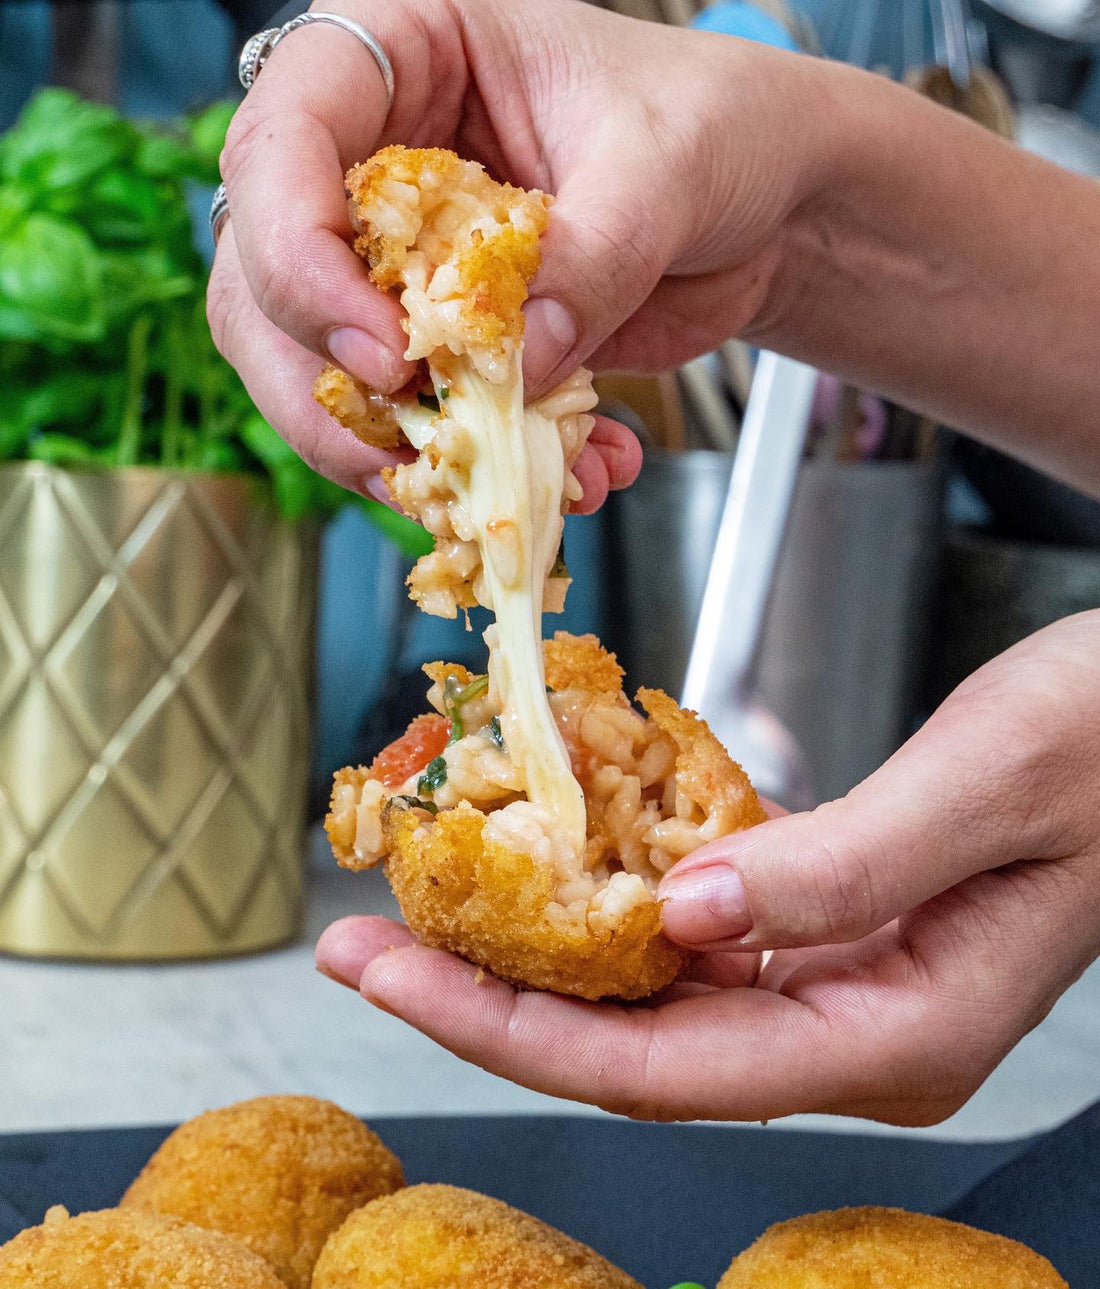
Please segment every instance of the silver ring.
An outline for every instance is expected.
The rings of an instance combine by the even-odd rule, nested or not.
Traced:
[[[219,183],[214,192],[208,218],[211,235],[213,240],[216,245],[224,223],[229,214],[226,187],[224,183]]]
[[[389,59],[378,40],[360,24],[339,14],[320,11],[310,11],[293,18],[279,28],[261,31],[248,40],[241,51],[238,69],[240,82],[246,91],[251,88],[263,66],[280,41],[293,31],[314,22],[321,22],[340,27],[356,37],[372,54],[383,80],[386,93],[386,109],[387,115],[392,107],[395,91],[393,70]]]

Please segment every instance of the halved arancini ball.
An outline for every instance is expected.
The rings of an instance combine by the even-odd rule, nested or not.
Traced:
[[[647,997],[673,982],[690,956],[662,934],[658,883],[675,862],[701,845],[764,821],[765,814],[748,779],[703,721],[658,689],[638,691],[646,715],[631,705],[622,688],[623,670],[594,637],[560,634],[543,643],[549,707],[586,803],[586,841],[578,853],[553,814],[519,794],[500,725],[501,707],[490,676],[474,677],[463,667],[439,663],[424,668],[433,682],[429,703],[458,713],[461,722],[434,761],[403,783],[383,783],[375,766],[345,769],[337,775],[326,827],[338,862],[355,870],[385,861],[388,879],[407,923],[423,943],[455,953],[519,987],[555,991],[588,999]],[[405,739],[419,739],[416,723],[391,752],[404,765]]]
[[[235,1237],[266,1260],[289,1289],[308,1289],[314,1264],[327,1237],[356,1207],[404,1185],[400,1162],[363,1123],[331,1102],[306,1096],[266,1096],[209,1111],[181,1125],[164,1142],[125,1194],[121,1207],[165,1213]]]
[[[811,1214],[774,1225],[734,1260],[717,1289],[1069,1289],[1048,1260],[1014,1240],[947,1220],[893,1208],[857,1207]]]
[[[0,1284],[5,1289],[284,1289],[273,1270],[262,1258],[231,1237],[165,1216],[133,1210],[110,1209],[71,1216],[61,1207],[50,1209],[42,1225],[24,1230],[0,1248]]]
[[[373,1201],[351,1215],[326,1243],[316,1266],[312,1289],[595,1289],[641,1289],[633,1279],[586,1246],[504,1202],[465,1189],[436,1184],[414,1186]]]

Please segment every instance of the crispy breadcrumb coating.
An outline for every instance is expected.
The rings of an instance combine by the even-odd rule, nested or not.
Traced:
[[[641,1289],[634,1280],[590,1249],[523,1212],[488,1196],[446,1185],[418,1185],[370,1203],[352,1215],[328,1241],[317,1264],[312,1289]]]
[[[551,691],[575,689],[593,694],[621,694],[625,674],[615,655],[601,646],[596,636],[590,633],[579,637],[558,631],[553,638],[543,642],[546,684]]]
[[[889,1208],[864,1207],[843,1209],[807,1215],[772,1226],[747,1250],[737,1257],[720,1281],[718,1289],[1069,1289],[1049,1261],[1014,1240],[943,1219]]]
[[[394,415],[390,400],[377,394],[364,384],[329,363],[316,379],[313,389],[314,398],[326,411],[368,445],[383,449],[392,449],[408,442]]]
[[[392,808],[384,823],[393,851],[386,866],[390,884],[407,923],[423,943],[454,952],[513,984],[534,989],[551,990],[593,1000],[611,996],[627,999],[645,997],[673,982],[687,957],[661,934],[660,906],[653,898],[629,905],[617,918],[578,920],[566,917],[556,898],[557,876],[551,868],[526,853],[482,837],[486,816],[465,803],[440,814],[434,827],[422,827],[412,811]]]
[[[400,1163],[369,1128],[331,1102],[305,1096],[264,1096],[207,1112],[179,1126],[158,1149],[120,1202],[124,1210],[164,1213],[234,1237],[266,1260],[289,1289],[308,1289],[313,1266],[325,1240],[355,1207],[404,1185]]]
[[[231,1237],[158,1214],[115,1209],[90,1212],[70,1217],[62,1207],[51,1209],[42,1225],[24,1230],[0,1248],[0,1284],[5,1289],[285,1289],[267,1262]]]
[[[372,280],[382,289],[424,290],[434,304],[444,300],[450,307],[448,319],[466,351],[480,355],[501,355],[518,341],[523,331],[522,305],[527,296],[527,285],[539,265],[538,238],[545,228],[550,200],[545,194],[495,182],[478,163],[463,160],[448,150],[392,145],[347,172],[346,183],[357,251],[369,262]],[[439,346],[417,332],[422,321],[410,307],[410,358],[425,357]],[[419,256],[435,271],[429,282]],[[445,280],[438,280],[438,265],[447,265]]]
[[[385,857],[390,884],[409,925],[423,942],[457,953],[514,984],[590,998],[647,996],[670,983],[686,963],[686,955],[663,936],[656,885],[673,861],[707,841],[752,826],[766,818],[750,783],[703,722],[660,691],[640,691],[649,720],[632,708],[622,690],[622,668],[593,636],[573,637],[560,632],[544,645],[551,706],[586,796],[587,838],[583,856],[558,845],[553,824],[509,788],[507,751],[492,746],[484,731],[495,713],[492,682],[464,707],[464,736],[444,750],[447,778],[430,790],[419,772],[394,789],[387,789],[363,767],[338,772],[326,827],[336,856],[342,865],[357,869]],[[429,696],[438,709],[445,705],[448,682],[468,693],[479,681],[465,668],[435,662],[425,668],[434,683]]]

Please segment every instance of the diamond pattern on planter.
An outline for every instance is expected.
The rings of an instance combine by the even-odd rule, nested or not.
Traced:
[[[77,956],[168,957],[237,952],[283,941],[295,932],[302,911],[304,791],[308,769],[311,636],[316,580],[316,534],[280,521],[255,480],[139,470],[72,473],[31,463],[0,467],[0,722],[0,950]]]

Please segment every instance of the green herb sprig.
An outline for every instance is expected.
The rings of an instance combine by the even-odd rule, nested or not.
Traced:
[[[206,268],[197,247],[188,201],[194,185],[218,182],[218,159],[235,105],[221,102],[175,124],[134,121],[61,88],[46,88],[36,94],[0,141],[0,461],[30,459],[67,467],[152,465],[185,470],[250,472],[269,475],[280,510],[290,518],[327,517],[349,503],[357,504],[412,559],[432,549],[425,530],[370,499],[355,496],[317,475],[285,444],[255,408],[237,375],[214,348],[205,314]]]
[[[447,764],[444,756],[438,755],[430,762],[417,782],[417,796],[422,797],[431,794],[445,783],[447,778]]]
[[[487,673],[476,677],[462,688],[454,675],[446,677],[443,688],[443,701],[445,712],[451,723],[451,731],[448,741],[449,746],[464,737],[465,730],[464,721],[461,710],[464,705],[486,692],[488,688],[489,679]]]

